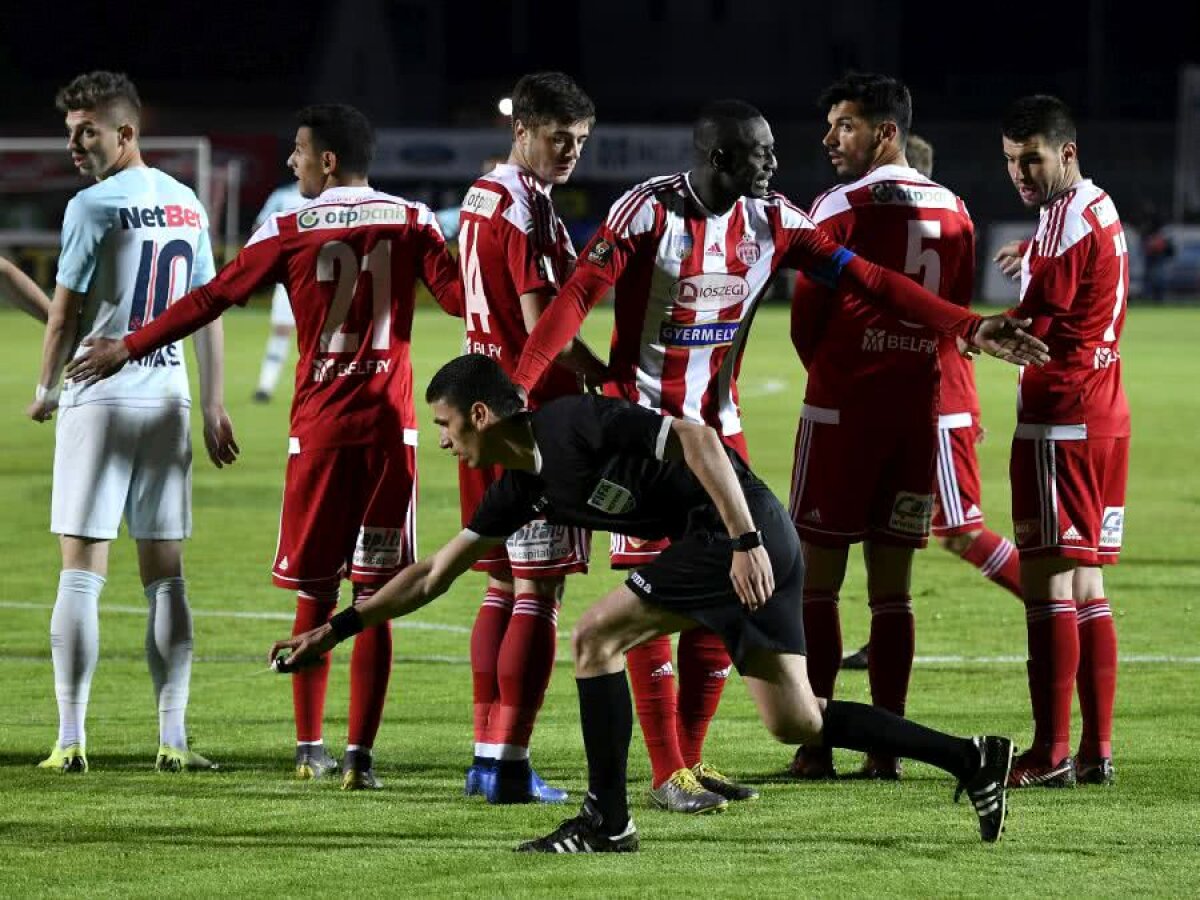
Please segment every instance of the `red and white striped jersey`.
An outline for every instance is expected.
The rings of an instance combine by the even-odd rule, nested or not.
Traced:
[[[549,187],[518,166],[503,163],[477,180],[467,192],[460,211],[459,262],[465,293],[465,352],[488,355],[512,376],[528,336],[519,297],[529,293],[555,294],[574,266],[576,255],[565,226],[552,206]],[[534,406],[563,394],[579,392],[575,375],[555,364],[531,397]]]
[[[609,363],[613,379],[605,391],[673,416],[710,425],[726,436],[742,432],[736,381],[752,318],[761,295],[776,270],[783,267],[805,268],[834,280],[841,265],[833,258],[839,247],[819,237],[810,219],[778,192],[764,198],[742,197],[723,215],[707,210],[691,190],[686,172],[652,179],[627,192],[614,204],[582,261],[606,269],[613,281],[615,320]]]
[[[940,391],[942,413],[979,412],[971,364],[956,352],[954,338],[940,338],[933,330],[900,320],[845,285],[834,291],[801,275],[797,280],[792,311],[792,338],[809,372],[805,401],[814,406],[838,409],[848,405],[880,406],[894,410],[901,404],[929,405],[931,416]],[[857,180],[834,188],[816,198],[810,214],[817,226],[832,239],[877,264],[902,273],[948,301],[969,307],[974,285],[974,227],[963,201],[949,190],[906,166],[880,166]]]
[[[273,215],[258,229],[242,251],[206,285],[184,296],[148,325],[125,340],[134,358],[170,339],[172,333],[190,333],[234,304],[243,305],[257,289],[280,282],[286,287],[295,317],[299,351],[290,429],[291,438],[305,448],[334,447],[415,438],[417,424],[413,405],[410,348],[416,281],[422,279],[446,311],[462,315],[462,289],[455,260],[448,251],[433,213],[424,205],[361,186],[331,188],[295,211]]]
[[[1130,432],[1129,408],[1121,382],[1121,363],[1118,345],[1125,319],[1129,280],[1127,241],[1113,200],[1102,190],[1086,178],[1042,206],[1038,228],[1023,257],[1018,315],[1034,318],[1032,331],[1048,345],[1051,360],[1045,366],[1022,369],[1018,398],[1018,422],[1023,424],[1075,426],[1081,436],[1124,437]]]

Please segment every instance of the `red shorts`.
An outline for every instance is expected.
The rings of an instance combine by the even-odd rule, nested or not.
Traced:
[[[984,521],[981,506],[980,471],[976,452],[979,430],[978,423],[969,412],[939,416],[937,465],[931,530],[937,536],[950,536],[970,533],[982,529]]]
[[[669,539],[645,540],[617,534],[610,534],[610,567],[615,570],[635,569],[650,563],[671,544]],[[749,464],[748,446],[743,431],[732,435],[722,435],[721,439],[724,444],[739,454]]]
[[[301,450],[294,440],[288,460],[278,545],[272,574],[275,585],[295,590],[326,592],[336,590],[343,576],[358,584],[381,584],[416,559],[416,451],[407,441],[399,446],[382,444]]]
[[[1010,470],[1015,541],[1022,558],[1050,556],[1075,559],[1091,566],[1117,563],[1122,542],[1128,462],[1128,437],[1087,437],[1085,426],[1067,425],[1050,426],[1020,423],[1013,439]]]
[[[472,566],[473,570],[485,572],[494,577],[506,580],[512,578],[532,579],[554,577],[588,571],[591,533],[586,529],[560,525],[550,525],[541,516],[528,523],[501,545],[494,548]],[[460,503],[464,526],[470,522],[490,484],[504,472],[500,467],[473,469],[459,462]]]
[[[926,545],[933,505],[932,486],[936,459],[937,431],[933,418],[918,410],[908,416],[881,413],[880,409],[836,410],[804,405],[798,433],[790,505],[793,521],[802,540],[820,546],[838,548],[864,540],[919,549]]]

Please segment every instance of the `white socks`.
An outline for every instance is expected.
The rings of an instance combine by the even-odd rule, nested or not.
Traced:
[[[272,332],[268,338],[259,378],[258,390],[270,394],[274,392],[280,377],[282,369],[287,359],[292,339],[291,335],[279,335]]]
[[[193,632],[184,579],[180,577],[169,577],[154,582],[145,588],[149,609],[145,645],[146,655],[159,712],[160,743],[182,750],[187,749],[185,716],[189,693],[190,674],[193,652]]]
[[[83,570],[67,569],[60,572],[59,586],[50,626],[51,647],[55,681],[55,692],[59,710],[59,725],[58,746],[64,748],[77,744],[86,745],[85,720],[91,684],[99,653],[98,599],[105,582],[105,577]]]

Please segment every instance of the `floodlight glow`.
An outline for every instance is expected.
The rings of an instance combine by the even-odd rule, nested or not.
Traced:
[[[502,97],[498,103],[498,108],[500,113],[505,116],[511,116],[513,108],[512,99],[509,97]]]

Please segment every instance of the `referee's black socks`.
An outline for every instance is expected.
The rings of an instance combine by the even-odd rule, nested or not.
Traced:
[[[822,743],[827,746],[919,760],[938,767],[960,778],[971,776],[979,766],[979,750],[971,740],[957,737],[925,727],[880,708],[859,703],[832,700],[827,703],[824,714]]]
[[[588,764],[589,790],[602,817],[605,832],[611,835],[621,834],[626,828],[629,820],[626,779],[628,750],[632,735],[633,713],[626,673],[623,669],[617,673],[577,679],[581,725]]]

